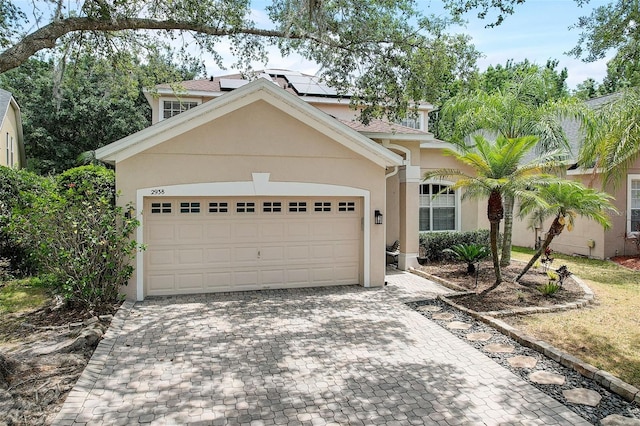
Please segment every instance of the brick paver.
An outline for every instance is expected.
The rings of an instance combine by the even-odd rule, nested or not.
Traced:
[[[428,319],[403,305],[406,301],[423,299],[448,290],[414,275],[394,272],[388,275],[389,285],[382,289],[366,289],[356,286],[187,296],[150,299],[121,310],[56,419],[55,424],[81,424],[316,425],[450,425],[589,424],[579,416]]]

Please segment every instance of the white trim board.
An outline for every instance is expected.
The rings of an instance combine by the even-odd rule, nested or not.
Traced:
[[[252,173],[253,180],[240,182],[220,182],[171,185],[158,187],[138,189],[136,195],[136,217],[140,224],[136,233],[137,244],[144,244],[144,217],[142,209],[145,197],[209,196],[306,196],[310,197],[323,196],[339,197],[344,196],[361,197],[363,202],[363,287],[370,287],[371,248],[370,243],[371,221],[370,191],[358,188],[334,185],[299,182],[269,182],[270,173]],[[138,251],[136,257],[136,300],[140,301],[144,300],[144,251]]]

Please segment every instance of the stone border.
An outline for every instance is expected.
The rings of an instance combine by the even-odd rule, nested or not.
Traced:
[[[119,308],[112,320],[106,332],[91,357],[83,372],[63,403],[62,409],[58,412],[53,421],[52,425],[60,426],[73,424],[88,394],[94,387],[98,376],[105,366],[109,354],[113,348],[117,339],[122,333],[124,323],[126,319],[130,314],[135,302],[126,300]]]
[[[474,293],[462,287],[422,271],[410,268],[410,272],[422,277],[439,283],[446,287],[456,291],[445,296],[439,295],[439,299],[453,307],[491,326],[524,346],[531,348],[558,362],[565,367],[570,368],[587,378],[594,380],[606,389],[617,394],[629,402],[634,402],[640,406],[640,389],[633,386],[619,379],[611,374],[554,347],[545,341],[537,340],[532,337],[513,327],[498,318],[522,314],[547,313],[581,308],[594,302],[594,292],[578,277],[574,275],[570,276],[584,292],[584,296],[575,302],[545,307],[532,307],[509,310],[482,312],[477,312],[455,303],[452,299]]]
[[[583,297],[574,302],[544,307],[529,307],[506,310],[481,312],[480,314],[498,318],[516,315],[524,315],[538,313],[548,313],[581,308],[593,303],[595,297],[593,292],[578,276],[572,275],[569,278],[573,280],[582,290],[584,294]],[[469,295],[474,293],[465,288],[449,282],[441,278],[410,267],[410,272],[441,284],[446,287],[456,291],[456,293],[450,294],[446,297],[453,298]]]

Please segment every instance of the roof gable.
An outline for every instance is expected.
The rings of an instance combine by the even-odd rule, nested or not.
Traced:
[[[96,150],[96,158],[111,163],[117,163],[173,138],[187,131],[221,117],[242,107],[261,100],[310,126],[330,138],[382,167],[393,166],[402,164],[402,158],[307,103],[270,82],[265,79],[258,79],[218,98],[191,109],[176,116],[153,125],[143,130]]]

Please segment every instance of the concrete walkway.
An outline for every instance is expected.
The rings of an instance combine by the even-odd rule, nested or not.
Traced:
[[[439,326],[403,305],[406,301],[424,299],[449,290],[414,275],[392,271],[388,276],[388,287],[368,290],[358,286],[203,295],[152,299],[120,311],[84,373],[57,417],[55,424],[150,424],[344,425],[453,425],[457,424],[478,425],[587,425],[586,421]]]

